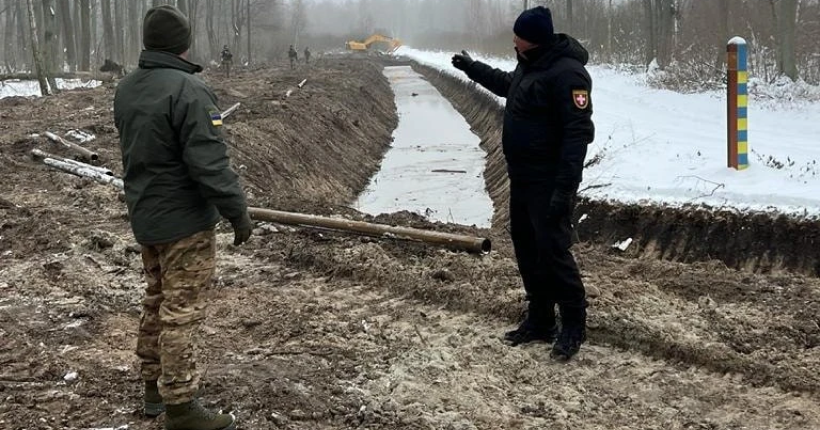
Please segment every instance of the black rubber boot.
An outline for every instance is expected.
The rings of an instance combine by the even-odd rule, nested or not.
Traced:
[[[530,303],[527,316],[517,329],[505,333],[504,340],[508,342],[513,346],[539,341],[542,342],[551,343],[555,340],[556,328],[554,305],[547,305],[541,306]]]
[[[156,417],[165,412],[165,406],[158,389],[157,380],[145,381],[144,396],[144,415],[148,417]]]
[[[586,311],[584,307],[579,308],[562,308],[562,325],[561,330],[553,347],[551,355],[555,359],[561,361],[568,361],[579,352],[581,346],[586,340]]]
[[[197,399],[190,402],[178,405],[167,405],[165,425],[165,430],[236,430],[235,420],[233,415],[213,412],[203,407]]]

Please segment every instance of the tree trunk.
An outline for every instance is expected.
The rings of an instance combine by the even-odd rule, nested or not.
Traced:
[[[209,47],[209,58],[212,59],[217,58],[219,51],[219,44],[214,24],[214,0],[206,0],[206,30]]]
[[[657,48],[655,35],[656,33],[653,9],[652,0],[643,0],[644,8],[644,23],[646,39],[645,64],[648,65],[657,57]]]
[[[198,0],[185,0],[188,2],[187,11],[191,25],[191,32],[192,36],[190,50],[192,58],[199,58],[200,53],[198,51],[197,37],[198,27],[198,20],[196,19],[198,11]]]
[[[36,70],[39,86],[41,91],[41,95],[45,96],[49,95],[49,91],[47,79],[47,73],[41,52],[40,53],[38,31],[36,21],[36,15],[34,7],[33,0],[27,0],[28,15],[30,30],[30,37],[34,61],[34,66]]]
[[[53,73],[60,71],[59,62],[59,56],[57,47],[56,12],[54,8],[54,0],[42,0],[43,9],[44,39],[43,56],[47,79],[53,94],[59,93],[59,89],[56,84],[56,80]]]
[[[231,0],[232,8],[232,19],[231,23],[234,41],[233,51],[239,54],[241,47],[241,31],[242,27],[241,10],[241,0]]]
[[[5,5],[6,11],[4,28],[3,55],[6,71],[11,73],[15,67],[15,57],[14,34],[16,13],[14,7],[13,0],[6,0]]]
[[[250,5],[251,0],[246,0],[246,4],[247,8],[246,10],[247,18],[247,45],[248,55],[247,62],[249,66],[252,61],[252,54],[251,49],[252,51],[251,28],[251,3]]]
[[[185,16],[189,16],[188,4],[187,0],[176,0],[176,6]]]
[[[29,59],[34,57],[28,54],[31,43],[31,41],[27,39],[30,37],[30,30],[28,26],[28,21],[27,17],[28,13],[28,7],[24,1],[16,0],[17,41],[21,60],[21,69],[34,70],[34,65],[29,63]]]
[[[80,42],[80,69],[86,71],[90,71],[90,58],[92,46],[90,8],[89,0],[79,0],[80,8],[81,33]]]
[[[780,0],[777,19],[778,37],[778,71],[793,80],[798,79],[798,71],[796,65],[795,46],[797,11],[798,4],[797,0]]]
[[[125,21],[125,6],[122,1],[114,0],[114,11],[113,9],[116,50],[115,51],[116,57],[115,61],[121,64],[125,64],[125,54],[126,50],[125,41],[125,37],[126,27],[124,23]]]
[[[135,65],[140,51],[141,43],[139,31],[141,27],[141,18],[138,12],[138,2],[134,1],[128,1],[127,7],[128,13],[128,20],[127,31],[128,35],[127,54],[124,59],[125,63],[129,65]]]
[[[613,25],[614,15],[613,4],[613,0],[609,0],[608,5],[607,30],[607,44],[606,57],[610,63],[612,62],[614,46],[613,39]]]
[[[657,15],[656,26],[657,37],[656,41],[657,45],[657,56],[659,65],[662,69],[667,67],[671,63],[672,55],[672,45],[674,25],[674,6],[672,0],[656,0],[656,11]]]
[[[64,39],[64,43],[67,60],[70,71],[75,71],[77,66],[76,41],[73,22],[72,21],[70,4],[69,0],[58,0],[59,4],[59,13],[61,14]]]
[[[566,5],[567,9],[566,11],[567,29],[567,33],[572,34],[574,30],[573,23],[573,0],[566,0]]]
[[[102,20],[103,28],[103,35],[105,47],[105,58],[116,61],[116,39],[114,33],[114,29],[112,21],[111,0],[102,0],[101,3]]]

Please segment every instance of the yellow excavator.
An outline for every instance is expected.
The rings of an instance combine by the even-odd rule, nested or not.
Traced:
[[[392,53],[403,45],[400,40],[395,38],[390,37],[379,34],[373,34],[363,41],[349,41],[345,43],[348,50],[357,51],[368,51],[372,44],[381,42],[388,45],[387,53]]]

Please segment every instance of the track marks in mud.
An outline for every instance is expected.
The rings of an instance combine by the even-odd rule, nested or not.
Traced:
[[[716,270],[713,264],[693,267],[678,263],[631,259],[606,256],[592,248],[580,253],[586,283],[601,291],[591,300],[590,338],[593,344],[614,346],[675,363],[682,368],[696,367],[720,374],[737,374],[746,383],[756,386],[774,386],[785,390],[812,393],[820,392],[820,379],[817,375],[820,349],[813,344],[817,331],[815,322],[805,312],[805,303],[810,302],[820,289],[817,281],[812,278],[793,277],[795,283],[805,282],[803,299],[797,298],[780,301],[781,306],[768,307],[767,302],[757,302],[741,295],[733,296],[735,290],[744,288],[744,278],[762,286],[771,283],[772,277],[745,274],[729,269]],[[454,312],[472,312],[514,323],[521,314],[521,294],[517,273],[512,259],[493,254],[480,258],[444,251],[422,257],[392,255],[391,244],[359,243],[354,239],[328,238],[337,245],[329,246],[299,241],[288,250],[285,262],[289,265],[340,279],[382,285],[393,293],[429,304],[436,304]],[[681,293],[668,285],[670,272],[676,272],[692,286],[702,282],[703,293]]]

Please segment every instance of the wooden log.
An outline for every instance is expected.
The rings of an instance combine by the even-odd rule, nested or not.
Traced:
[[[95,161],[99,159],[99,157],[97,153],[71,142],[70,142],[55,134],[50,132],[44,132],[45,136],[50,140],[56,143],[61,144],[77,154],[81,157],[88,160]]]
[[[485,238],[430,231],[406,227],[391,226],[344,219],[333,218],[250,207],[249,212],[252,219],[283,224],[303,226],[318,227],[347,232],[374,237],[395,239],[428,243],[464,251],[481,254],[489,253],[491,249],[491,241]]]
[[[221,114],[223,120],[232,114],[240,107],[241,103],[236,103],[230,107]]]
[[[43,159],[43,163],[50,167],[82,177],[88,178],[105,185],[111,185],[122,190],[124,186],[122,179],[106,175],[98,171],[81,166],[50,158]]]
[[[88,164],[78,161],[62,157],[52,154],[45,152],[35,148],[31,150],[32,158],[37,161],[41,161],[47,158],[49,158],[75,165],[85,168],[97,171],[108,176],[114,176],[114,172],[109,169],[101,166],[96,166]]]
[[[109,73],[97,74],[86,72],[76,72],[72,73],[55,73],[54,78],[67,79],[98,80],[104,82],[109,82],[114,80],[114,75]],[[0,81],[11,80],[37,80],[37,75],[29,73],[12,73],[10,74],[0,74]]]

